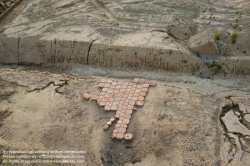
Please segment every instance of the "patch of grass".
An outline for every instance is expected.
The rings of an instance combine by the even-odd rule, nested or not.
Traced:
[[[174,52],[173,51],[172,49],[169,49],[169,53],[170,55]]]
[[[186,58],[185,60],[184,58],[183,63],[185,63],[186,65],[187,61]]]
[[[167,107],[168,105],[167,106],[167,101],[165,99],[164,104],[164,106]]]
[[[195,55],[200,58],[201,59],[202,59],[201,55],[198,53]]]
[[[221,33],[218,31],[216,31],[215,34],[214,39],[216,40],[220,40]]]
[[[233,25],[234,30],[235,29],[239,26],[238,25],[237,23]]]
[[[218,64],[214,61],[213,62],[211,65],[211,66],[213,69],[212,68],[213,75],[216,75],[218,73],[220,73],[218,72],[222,70],[222,66]]]
[[[237,40],[238,35],[235,31],[231,36],[231,40],[232,44],[235,44],[236,42],[236,38]]]
[[[166,116],[166,114],[159,114],[157,120],[158,118],[158,122],[159,121],[163,120]]]

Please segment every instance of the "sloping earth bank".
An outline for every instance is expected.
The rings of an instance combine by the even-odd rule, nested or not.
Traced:
[[[202,77],[207,78],[219,73],[226,75],[231,73],[240,74],[250,74],[249,64],[249,41],[248,37],[249,27],[249,3],[247,0],[237,1],[192,0],[172,0],[167,2],[159,1],[134,1],[126,0],[122,1],[108,0],[86,0],[82,1],[78,0],[73,1],[61,0],[43,1],[35,0],[29,2],[25,8],[18,14],[17,18],[1,30],[0,51],[1,55],[0,62],[10,64],[39,64],[64,67],[70,64],[89,64],[102,67],[117,68],[127,68],[160,69],[197,74]],[[202,33],[206,29],[211,29],[212,33],[209,37],[214,39],[217,30],[219,35],[216,45],[220,55],[214,55],[198,54],[190,51],[189,44],[189,40],[191,36]],[[237,33],[234,45],[232,42],[232,34]]]

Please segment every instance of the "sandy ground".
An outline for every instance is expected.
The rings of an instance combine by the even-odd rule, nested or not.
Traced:
[[[1,90],[0,97],[1,120],[0,135],[1,150],[82,150],[87,151],[85,165],[123,165],[127,166],[138,165],[158,165],[162,166],[181,165],[237,165],[247,165],[249,161],[249,136],[245,135],[244,155],[241,159],[236,146],[230,140],[221,122],[222,104],[225,100],[224,96],[231,94],[244,94],[245,100],[249,94],[249,83],[246,78],[223,80],[219,78],[212,80],[197,78],[193,76],[157,71],[153,72],[139,71],[112,71],[108,69],[97,69],[87,66],[76,68],[62,72],[61,70],[35,67],[25,67],[21,66],[16,70],[8,69],[8,66],[1,66],[0,77]],[[92,94],[99,91],[98,84],[101,78],[106,78],[132,81],[132,77],[139,77],[157,79],[157,86],[150,88],[143,107],[133,114],[131,121],[128,127],[128,132],[133,134],[135,138],[130,142],[114,140],[110,138],[113,128],[107,131],[103,131],[102,126],[115,114],[106,112],[93,101],[84,101],[82,97],[83,93]],[[230,156],[221,155],[235,148],[235,160],[230,161]]]
[[[250,76],[239,76],[233,71],[211,75],[212,70],[204,65],[192,75],[155,70],[147,71],[147,67],[143,69],[125,66],[122,71],[114,69],[99,68],[88,65],[81,65],[64,62],[52,68],[19,65],[15,71],[9,66],[0,66],[0,150],[82,150],[86,152],[84,165],[93,166],[189,166],[193,165],[212,166],[247,166],[250,161],[250,116],[250,89]],[[103,43],[107,45],[129,46],[127,50],[134,46],[142,46],[168,50],[173,48],[174,54],[179,51],[188,54],[205,62],[211,62],[223,56],[205,56],[197,57],[191,53],[186,46],[188,38],[204,28],[215,27],[224,32],[222,43],[230,43],[227,33],[235,31],[239,32],[239,37],[244,35],[249,28],[249,2],[245,0],[239,1],[209,1],[170,1],[166,3],[162,1],[133,1],[127,0],[121,1],[109,0],[105,1],[93,0],[79,1],[55,0],[51,1],[29,0],[23,2],[4,19],[0,23],[0,33],[4,32],[8,37],[19,38],[27,38],[11,45],[15,57],[20,54],[25,55],[27,59],[40,59],[33,55],[39,52],[42,56],[44,50],[37,50],[29,35],[41,39],[56,42],[58,38],[66,38],[72,42],[76,39],[89,41],[93,44],[83,46],[89,49],[84,51],[88,52],[87,63],[91,58],[91,45]],[[131,81],[136,78],[157,79],[157,86],[150,88],[143,107],[133,114],[127,131],[135,136],[131,142],[114,140],[110,138],[114,125],[107,131],[103,131],[102,127],[115,114],[106,112],[93,101],[84,101],[82,97],[84,93],[94,94],[99,91],[98,82],[104,78]],[[250,49],[246,42],[241,42],[229,48],[224,48],[238,56],[246,56],[245,48]],[[69,48],[61,49],[67,53],[71,48],[71,44]],[[140,56],[145,56],[148,52],[142,52]],[[238,21],[238,27],[232,27]],[[20,50],[16,51],[20,43]]]

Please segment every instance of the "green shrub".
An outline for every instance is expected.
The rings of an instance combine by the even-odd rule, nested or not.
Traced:
[[[221,35],[219,31],[216,31],[215,34],[214,38],[215,40],[219,40],[220,39],[220,35]]]
[[[173,52],[173,50],[171,48],[169,51],[170,56]]]
[[[237,23],[233,25],[234,30],[235,29],[239,26],[238,25]]]
[[[236,42],[236,38],[237,40],[238,35],[235,31],[231,36],[231,40],[232,44],[235,44]]]

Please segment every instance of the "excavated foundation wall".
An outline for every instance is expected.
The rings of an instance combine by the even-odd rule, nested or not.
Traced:
[[[149,48],[145,47],[125,46],[120,46],[104,44],[98,40],[86,41],[80,41],[64,39],[63,38],[47,39],[41,38],[37,36],[15,37],[17,38],[8,37],[2,33],[0,35],[0,62],[4,64],[27,64],[42,65],[55,66],[65,64],[88,64],[100,67],[104,67],[120,69],[125,67],[130,68],[162,69],[171,71],[192,73],[196,71],[200,64],[200,60],[192,54],[182,52],[178,50],[173,50],[173,52],[169,54],[169,49]]]

